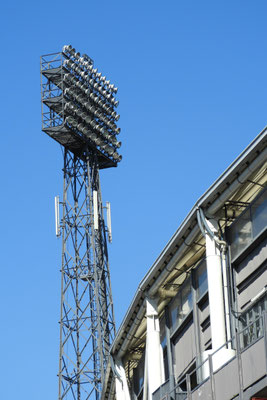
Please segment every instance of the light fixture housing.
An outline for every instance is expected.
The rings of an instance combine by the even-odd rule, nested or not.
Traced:
[[[42,121],[42,130],[62,145],[70,150],[76,155],[82,158],[88,148],[97,154],[100,169],[117,166],[122,157],[116,152],[121,144],[116,138],[121,129],[116,125],[120,117],[115,110],[119,103],[115,96],[117,89],[94,65],[93,60],[86,54],[81,55],[77,50],[70,45],[65,45],[60,53],[49,54],[41,57]]]

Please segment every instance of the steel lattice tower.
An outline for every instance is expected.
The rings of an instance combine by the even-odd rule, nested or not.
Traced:
[[[80,79],[81,72],[86,71],[87,78],[100,85],[100,75],[87,66],[92,65],[92,60],[85,54],[82,59],[79,53],[73,52],[72,46],[64,46],[63,52],[41,57],[42,101],[43,130],[64,146],[64,178],[62,207],[63,214],[59,229],[57,225],[57,234],[61,228],[62,240],[61,296],[59,374],[59,400],[68,399],[83,400],[91,398],[99,399],[109,355],[109,348],[115,334],[115,326],[107,248],[107,230],[104,218],[99,175],[99,169],[114,167],[121,158],[115,150],[119,146],[111,127],[118,130],[114,122],[117,115],[110,107],[110,102],[106,102],[103,94],[96,90],[91,81],[86,90],[94,95],[89,98],[82,97],[76,86],[83,84],[85,88],[86,81]],[[100,102],[93,99],[98,95],[104,105],[110,109],[101,106],[102,116],[97,106]],[[108,91],[108,84],[104,82],[104,90],[112,95],[112,90]],[[67,74],[68,80],[71,73],[74,77],[71,84],[65,78]],[[66,60],[74,64],[70,69],[70,64],[66,66]],[[71,89],[76,97],[80,96],[78,100],[70,94]],[[86,107],[91,111],[86,114]],[[77,71],[77,64],[81,71]]]
[[[63,223],[62,228],[62,273],[60,337],[59,394],[59,399],[66,398],[67,393],[72,392],[70,398],[79,399],[88,399],[94,390],[97,399],[100,391],[108,356],[108,350],[114,335],[115,329],[108,260],[106,237],[100,189],[98,161],[94,152],[86,151],[84,161],[65,149],[64,163]],[[94,229],[95,220],[94,208],[98,209],[98,217],[99,230]],[[93,203],[93,191],[98,193],[98,202],[97,207]]]

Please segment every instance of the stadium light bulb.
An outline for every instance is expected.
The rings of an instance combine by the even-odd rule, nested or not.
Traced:
[[[63,48],[63,52],[70,52],[72,48],[72,46],[70,45],[64,45]]]
[[[121,161],[122,160],[122,156],[117,153],[114,153],[113,158],[117,161]]]

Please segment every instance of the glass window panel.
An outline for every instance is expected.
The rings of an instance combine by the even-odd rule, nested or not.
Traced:
[[[134,391],[137,397],[137,394],[139,399],[140,395],[140,392],[142,388],[144,381],[144,364],[145,356],[144,358],[145,353],[143,353],[143,355],[138,364],[136,368],[135,367],[133,371],[134,377]]]
[[[165,322],[166,324],[165,316],[163,316],[160,321],[160,339],[161,345],[163,349],[166,347],[167,343],[166,339],[166,335]]]
[[[253,239],[265,229],[267,225],[267,190],[264,190],[258,198],[248,208],[245,213],[241,214],[241,215],[231,227],[229,231],[229,241],[231,248],[231,252],[232,258],[237,257],[253,240]]]
[[[197,294],[197,300],[203,296],[203,295],[208,289],[207,274],[206,263],[205,261],[201,261],[203,262],[197,267],[196,272],[196,282],[197,288],[196,286]]]
[[[241,339],[242,346],[243,348],[253,343],[255,340],[263,335],[263,320],[262,315],[265,310],[266,306],[266,299],[267,297],[265,293],[265,297],[261,299],[253,306],[248,310],[244,312],[240,319]]]
[[[256,237],[267,225],[267,190],[265,190],[261,196],[255,202],[252,207],[252,216],[253,232],[253,236]]]
[[[180,320],[183,320],[188,314],[192,309],[192,298],[191,283],[191,279],[188,279],[185,283],[182,290],[182,304],[180,316]]]
[[[175,298],[170,307],[171,329],[175,329],[176,326],[180,324],[192,309],[192,297],[191,284],[191,280],[189,277],[183,284],[180,288],[176,298]]]
[[[245,213],[241,215],[233,227],[230,237],[231,243],[231,254],[233,258],[239,254],[243,249],[251,243],[252,239],[252,227],[250,215],[250,207]]]
[[[181,296],[179,292],[177,296],[174,300],[171,305],[170,310],[171,324],[171,328],[174,329],[177,323],[179,314],[181,309]]]

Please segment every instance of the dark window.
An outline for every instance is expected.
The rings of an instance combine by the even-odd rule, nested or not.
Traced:
[[[140,398],[141,399],[142,398],[142,394],[144,381],[144,369],[145,351],[144,353],[136,368],[134,368],[133,373],[134,392],[138,399]]]
[[[165,329],[166,323],[165,316],[163,316],[160,321],[160,340],[162,348],[163,354],[164,371],[165,375],[165,381],[169,379],[168,357],[167,348],[166,331],[166,327]]]
[[[180,392],[182,393],[187,392],[186,375],[188,374],[190,378],[190,386],[192,391],[197,385],[196,366],[196,365],[195,361],[181,377],[180,376],[177,382],[178,393]]]

